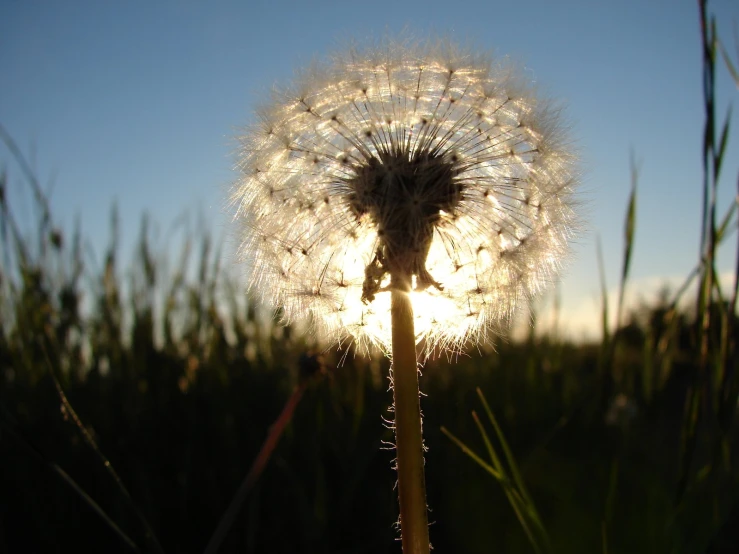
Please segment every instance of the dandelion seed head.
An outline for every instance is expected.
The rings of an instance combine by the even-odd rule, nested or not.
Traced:
[[[351,334],[360,345],[374,344],[388,352],[390,345],[390,287],[404,288],[412,295],[417,341],[424,341],[427,350],[457,348],[469,341],[484,341],[510,318],[517,304],[542,290],[557,275],[578,221],[575,212],[578,177],[575,156],[559,111],[550,102],[538,98],[520,74],[504,62],[494,62],[446,44],[409,45],[388,42],[372,51],[354,51],[313,66],[286,89],[275,92],[272,101],[258,113],[258,120],[241,138],[238,166],[241,176],[233,190],[234,217],[241,226],[240,253],[246,263],[251,290],[265,303],[282,307],[287,320],[311,318],[315,332],[328,341],[341,341]]]

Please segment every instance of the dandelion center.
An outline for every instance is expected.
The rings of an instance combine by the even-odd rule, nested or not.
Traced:
[[[383,278],[389,273],[393,282],[391,286],[407,288],[415,276],[417,290],[423,290],[431,286],[443,291],[443,286],[433,278],[425,266],[436,228],[442,213],[453,214],[461,201],[464,185],[456,182],[454,162],[439,155],[429,154],[387,153],[370,159],[356,171],[358,175],[346,182],[350,191],[347,198],[351,211],[359,219],[368,215],[377,229],[379,244],[372,261],[365,269],[362,298],[363,302],[371,302],[380,289]]]

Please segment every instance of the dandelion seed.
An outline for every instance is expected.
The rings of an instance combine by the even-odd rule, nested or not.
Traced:
[[[311,69],[293,87],[276,93],[272,103],[260,113],[260,122],[243,135],[239,166],[243,174],[233,193],[237,219],[244,227],[241,255],[248,262],[250,283],[256,295],[270,305],[282,306],[287,320],[303,319],[310,313],[317,333],[332,342],[350,335],[361,345],[373,343],[388,353],[391,343],[389,291],[393,275],[406,277],[412,290],[416,342],[424,341],[427,350],[462,347],[468,340],[484,341],[511,316],[516,305],[549,284],[557,274],[576,220],[573,209],[577,177],[573,152],[564,134],[559,112],[550,103],[537,99],[525,81],[511,67],[444,45],[387,44],[372,53],[353,52]]]

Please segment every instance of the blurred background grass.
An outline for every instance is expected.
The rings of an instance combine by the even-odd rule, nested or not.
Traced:
[[[57,228],[41,188],[20,150],[3,130],[2,137],[22,170],[35,220],[19,222],[6,197],[8,173],[0,174],[0,534],[0,552],[202,552],[286,402],[300,382],[307,387],[264,471],[248,494],[222,546],[221,552],[399,552],[392,452],[383,446],[394,438],[381,419],[389,417],[388,360],[319,349],[300,330],[271,324],[271,316],[243,295],[244,285],[221,265],[220,243],[205,233],[187,236],[182,246],[152,244],[149,219],[143,218],[136,257],[129,265],[120,263],[117,211],[111,211],[111,242],[101,261],[86,251],[81,230]],[[549,538],[542,550],[575,553],[714,553],[739,551],[739,464],[737,460],[737,289],[722,291],[715,269],[715,250],[737,230],[736,203],[720,214],[715,191],[730,130],[714,113],[713,77],[717,63],[730,65],[703,6],[705,125],[701,261],[682,288],[634,311],[603,303],[602,342],[574,344],[552,330],[539,334],[534,313],[528,337],[500,340],[493,349],[474,349],[466,356],[428,361],[421,377],[432,542],[438,553],[534,552],[536,547],[509,501],[511,490],[473,461],[440,430],[442,426],[483,458],[488,446],[470,412],[485,413],[478,387],[498,421],[512,454],[511,474],[518,470]],[[622,292],[627,284],[632,249],[638,242],[636,169],[625,212]],[[608,308],[617,312],[617,328],[609,330]],[[691,283],[698,283],[696,297],[686,303]]]

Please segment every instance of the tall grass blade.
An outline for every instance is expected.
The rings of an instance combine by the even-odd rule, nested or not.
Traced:
[[[630,164],[631,168],[630,172],[631,176],[631,187],[624,226],[624,247],[621,276],[619,288],[619,293],[617,313],[617,329],[621,327],[622,321],[623,307],[626,285],[630,269],[633,250],[635,231],[637,197],[638,167],[632,156]]]

